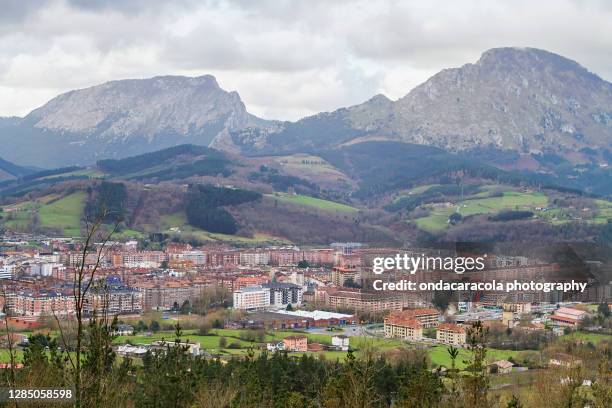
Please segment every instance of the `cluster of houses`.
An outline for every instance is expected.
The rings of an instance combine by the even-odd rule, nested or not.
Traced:
[[[319,351],[326,350],[349,351],[350,337],[343,335],[333,335],[331,341],[331,346],[318,343],[308,343],[308,339],[307,336],[301,335],[293,335],[285,338],[281,341],[276,343],[268,343],[266,346],[267,350],[274,352],[279,351],[298,352]]]

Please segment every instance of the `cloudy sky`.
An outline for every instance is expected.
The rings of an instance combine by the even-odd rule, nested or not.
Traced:
[[[575,60],[607,80],[612,79],[612,3],[606,0],[496,1],[322,1],[244,0],[240,1],[164,0],[0,0],[0,116],[24,115],[59,93],[115,79],[147,77],[166,74],[199,75],[207,73],[215,75],[223,88],[238,91],[252,113],[271,119],[294,119],[317,112],[359,103],[379,92],[395,100],[441,69],[476,61],[485,49],[502,46],[528,46],[547,49]]]

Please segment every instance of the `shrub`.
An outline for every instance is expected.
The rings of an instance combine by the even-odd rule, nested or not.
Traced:
[[[222,336],[219,340],[219,348],[226,348],[227,346],[227,338],[223,337]]]

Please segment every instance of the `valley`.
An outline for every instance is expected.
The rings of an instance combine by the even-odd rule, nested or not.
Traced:
[[[318,156],[309,155],[269,156],[246,158],[204,147],[183,145],[121,160],[101,160],[95,166],[63,168],[36,172],[0,183],[2,202],[2,227],[15,231],[46,233],[59,236],[77,237],[81,234],[87,207],[96,201],[97,189],[106,182],[111,186],[125,185],[125,194],[117,204],[122,212],[117,239],[144,238],[157,234],[179,241],[201,243],[218,241],[246,245],[317,244],[356,237],[365,242],[380,242],[392,244],[405,240],[431,239],[431,235],[442,240],[456,232],[488,225],[494,228],[514,229],[525,223],[545,223],[554,232],[557,227],[578,224],[593,234],[605,233],[612,211],[612,204],[609,200],[558,186],[543,187],[528,174],[522,178],[516,173],[490,167],[476,167],[459,156],[434,150],[426,161],[445,166],[427,165],[421,160],[423,147],[389,142],[364,142]],[[215,231],[191,223],[186,213],[193,187],[209,185],[227,194],[233,191],[252,191],[259,195],[253,202],[221,204],[222,211],[234,220],[235,228]],[[382,157],[394,167],[383,164]]]
[[[537,225],[541,240],[600,240],[609,238],[612,221],[612,129],[610,119],[612,85],[573,61],[547,51],[530,48],[496,48],[484,52],[478,61],[440,72],[395,101],[378,94],[364,103],[302,118],[294,122],[261,119],[249,113],[237,92],[224,91],[211,74],[198,77],[160,76],[147,79],[113,81],[60,95],[22,118],[3,119],[0,134],[0,205],[3,209],[2,227],[10,230],[79,236],[83,216],[91,215],[92,208],[111,204],[120,215],[120,237],[148,237],[157,233],[181,241],[207,242],[214,240],[256,245],[261,242],[309,244],[354,240],[390,244],[468,239],[528,239]],[[246,202],[223,201],[237,194],[256,194]],[[220,201],[210,202],[201,188],[219,192]]]

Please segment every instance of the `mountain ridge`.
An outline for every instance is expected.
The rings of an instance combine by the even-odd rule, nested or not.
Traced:
[[[236,142],[248,151],[289,151],[312,147],[303,136],[309,132],[309,127],[329,126],[340,123],[339,130],[327,129],[323,145],[327,147],[347,142],[347,133],[351,137],[375,136],[410,143],[431,145],[454,151],[487,146],[530,153],[540,153],[545,151],[566,152],[588,147],[609,147],[612,134],[612,84],[592,73],[574,61],[544,50],[512,47],[487,50],[477,62],[442,70],[398,100],[392,101],[387,98],[373,98],[361,104],[301,119],[282,128],[279,132],[259,135],[267,142],[258,141],[251,149],[248,138],[235,137]]]
[[[385,140],[434,146],[450,151],[490,148],[513,151],[523,154],[557,154],[568,156],[584,149],[602,150],[605,157],[609,157],[612,135],[612,85],[574,61],[547,51],[531,48],[504,47],[486,50],[476,62],[442,70],[395,101],[379,93],[363,103],[303,118],[295,122],[266,120],[249,113],[237,92],[224,91],[213,76],[186,77],[169,75],[143,79],[119,80],[61,94],[20,120],[2,120],[0,128],[0,156],[17,163],[49,167],[90,164],[100,159],[125,157],[188,143],[196,144],[248,155],[275,154],[291,152],[315,152],[367,140]],[[608,163],[600,157],[595,157],[602,164]]]

